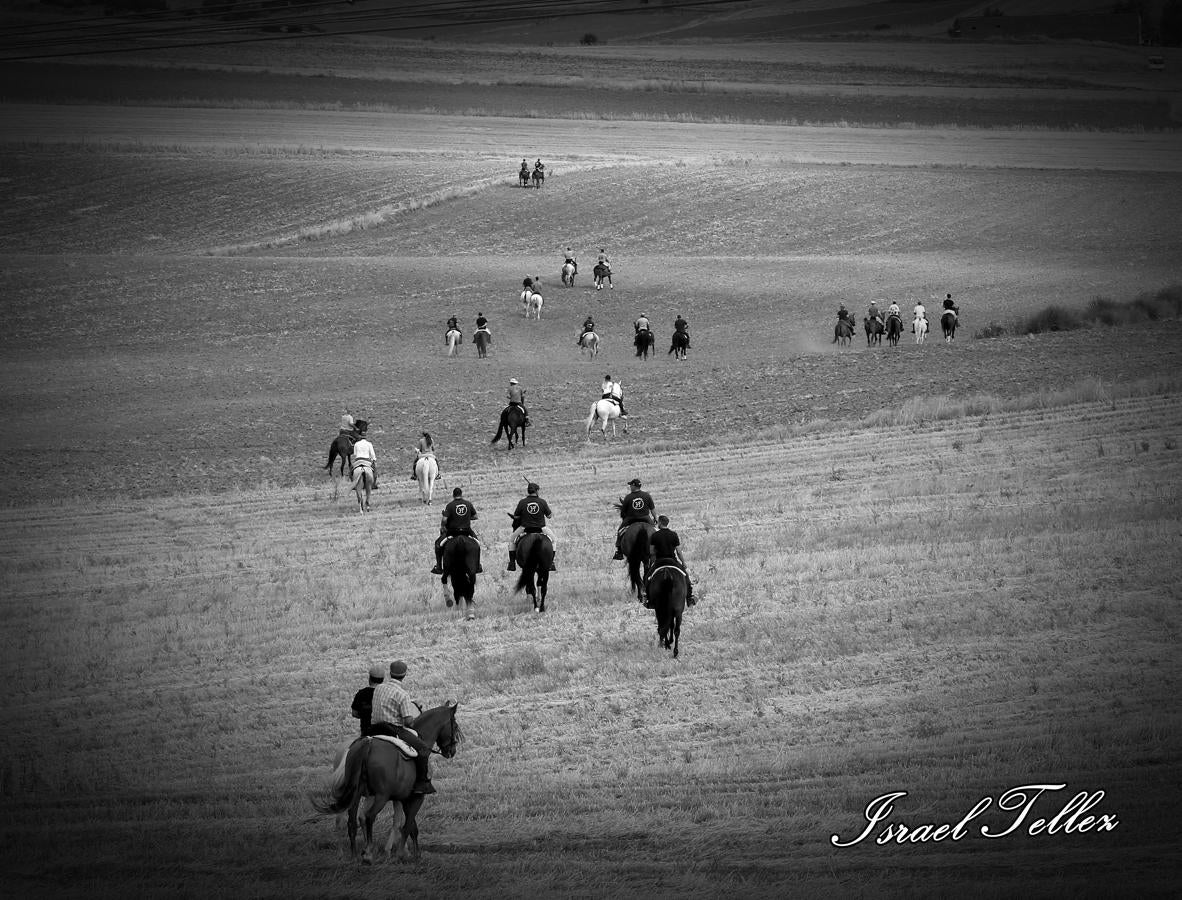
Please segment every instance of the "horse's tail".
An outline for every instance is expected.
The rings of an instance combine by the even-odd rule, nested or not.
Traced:
[[[490,442],[491,444],[495,444],[500,439],[507,428],[507,418],[505,412],[502,411],[499,422],[498,430]]]
[[[334,815],[349,809],[357,796],[362,790],[362,780],[372,744],[371,740],[367,739],[359,742],[350,748],[347,754],[344,774],[331,788],[327,797],[318,799],[313,795],[311,802],[316,811],[325,815]]]
[[[638,595],[642,595],[644,586],[642,570],[643,563],[647,560],[649,553],[649,531],[641,525],[638,530],[637,536],[629,549],[627,556],[629,580],[631,585]]]

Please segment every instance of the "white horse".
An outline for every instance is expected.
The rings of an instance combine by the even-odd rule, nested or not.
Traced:
[[[924,343],[928,328],[928,322],[926,318],[921,316],[914,319],[913,325],[916,337],[916,343],[920,344]]]
[[[573,287],[575,283],[575,276],[576,268],[573,263],[568,262],[563,265],[561,272],[561,279],[564,286]]]
[[[531,318],[540,320],[544,301],[542,296],[536,292],[532,292],[525,304],[524,315],[527,320]]]
[[[586,425],[586,429],[589,441],[591,430],[597,419],[601,421],[600,428],[605,440],[608,425],[611,425],[613,438],[616,436],[616,429],[615,420],[621,419],[624,433],[628,433],[627,416],[621,417],[620,408],[618,404],[610,400],[602,398],[592,405]]]
[[[597,333],[593,332],[586,332],[581,336],[579,344],[581,350],[581,354],[589,354],[590,359],[594,360],[598,354],[601,340]]]
[[[370,496],[375,477],[373,469],[369,466],[367,461],[363,460],[356,463],[352,471],[352,488],[356,494],[360,513],[370,512]]]
[[[447,357],[456,356],[458,353],[458,346],[462,341],[462,333],[457,329],[451,329],[447,331],[445,338],[448,348]]]
[[[434,453],[429,452],[420,455],[416,461],[414,470],[419,489],[421,501],[425,504],[432,503],[435,482],[439,476],[439,468]]]

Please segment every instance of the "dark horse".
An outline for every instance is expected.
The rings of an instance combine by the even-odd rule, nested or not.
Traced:
[[[954,310],[949,309],[944,311],[941,317],[941,323],[944,339],[950,343],[954,338],[958,323],[958,315]]]
[[[887,317],[885,325],[885,330],[887,341],[890,346],[897,346],[902,333],[902,320],[900,316],[892,314]]]
[[[376,737],[361,737],[348,749],[343,776],[325,800],[313,799],[313,805],[319,813],[327,815],[348,811],[348,830],[351,852],[356,855],[357,816],[360,800],[365,793],[372,797],[365,814],[365,843],[362,862],[372,862],[373,825],[380,812],[390,800],[401,804],[404,814],[401,837],[396,853],[400,853],[409,841],[413,857],[420,857],[416,816],[426,795],[410,793],[416,780],[416,766],[392,742]],[[425,745],[439,748],[438,752],[446,758],[453,758],[462,736],[456,718],[456,701],[448,701],[445,705],[426,710],[411,724]]]
[[[597,290],[602,289],[604,279],[607,280],[609,287],[615,287],[612,283],[612,276],[610,267],[602,263],[597,263],[593,269],[594,284]]]
[[[672,338],[671,346],[668,353],[675,355],[675,359],[682,360],[686,359],[690,341],[688,332],[678,331],[674,331]]]
[[[498,430],[490,442],[495,445],[504,433],[508,443],[508,448],[512,449],[519,440],[523,447],[526,443],[526,430],[525,415],[522,409],[514,404],[511,404],[501,412]]]
[[[544,183],[545,176],[543,171],[535,168],[532,173],[533,186],[540,189]]]
[[[462,614],[466,613],[468,619],[475,619],[475,606],[474,597],[480,554],[480,546],[474,538],[463,533],[450,538],[445,545],[442,557],[443,578],[444,584],[450,579],[453,596],[446,599],[449,607],[454,603]]]
[[[341,431],[330,445],[328,460],[325,469],[331,471],[335,460],[340,457],[340,476],[344,476],[346,472],[346,464],[351,470],[354,444],[360,434],[367,430],[368,424],[367,420],[357,420],[352,431]]]
[[[522,166],[519,171],[519,184],[523,187],[528,187],[530,183],[530,173],[527,166]]]
[[[641,603],[646,599],[645,576],[649,554],[649,539],[656,527],[647,522],[634,522],[628,525],[619,539],[619,546],[627,562],[629,582]]]
[[[473,336],[473,341],[477,347],[478,358],[486,358],[488,354],[488,347],[491,343],[491,334],[483,329],[476,331]]]
[[[881,345],[882,336],[885,330],[884,326],[880,318],[876,317],[867,317],[864,321],[864,325],[868,347],[874,344]]]
[[[657,561],[647,580],[648,605],[655,610],[658,634],[658,643],[667,649],[672,649],[673,658],[677,658],[679,654],[679,638],[682,620],[686,604],[687,582],[685,573],[678,567],[662,561]]]
[[[634,340],[634,345],[636,350],[635,357],[647,359],[650,352],[654,352],[655,338],[650,329],[642,329],[636,332]]]
[[[539,613],[545,612],[545,606],[550,568],[554,558],[553,544],[548,536],[539,532],[531,532],[522,536],[518,542],[515,553],[520,572],[514,592],[519,592],[524,589],[533,602],[533,609]]]
[[[841,346],[846,346],[850,344],[854,332],[855,324],[852,318],[846,319],[839,319],[834,328],[834,337],[833,342],[837,342]]]

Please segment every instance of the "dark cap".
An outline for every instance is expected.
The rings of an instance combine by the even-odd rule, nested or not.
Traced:
[[[458,497],[462,496],[462,488],[456,486],[453,490],[453,497]]]
[[[540,489],[539,485],[535,483],[531,482],[527,484],[527,493],[538,493]]]
[[[400,679],[406,676],[408,669],[407,664],[401,660],[396,660],[390,663],[390,676],[393,678]]]
[[[632,478],[628,483],[629,486],[641,487],[641,482],[639,478]]]

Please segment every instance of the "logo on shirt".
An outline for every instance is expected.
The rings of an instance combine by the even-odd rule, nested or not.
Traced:
[[[466,504],[462,503],[458,503],[454,508],[455,515],[461,516],[465,516],[469,513],[469,509]]]
[[[643,498],[634,498],[631,505],[633,509],[638,511],[645,508],[645,502]]]
[[[536,502],[531,502],[526,505],[525,509],[527,513],[531,515],[537,515],[540,511],[540,505]]]

